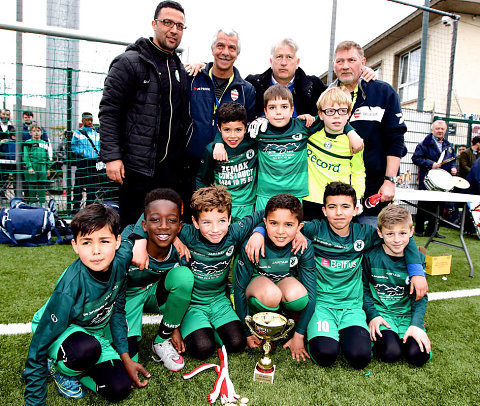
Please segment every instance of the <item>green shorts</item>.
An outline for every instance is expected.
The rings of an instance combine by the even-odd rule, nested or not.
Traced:
[[[254,209],[255,203],[251,203],[253,204],[241,205],[232,205],[232,223],[236,222],[253,213]]]
[[[398,338],[403,338],[403,336],[411,324],[411,315],[405,316],[395,316],[390,314],[388,315],[380,312],[380,316],[384,318],[391,327],[390,329],[383,325],[380,326],[380,330],[389,330],[394,332],[400,337]]]
[[[125,307],[128,330],[128,337],[136,336],[141,337],[142,335],[142,317],[144,312],[158,314],[158,313],[163,314],[165,303],[159,305],[157,300],[156,293],[159,283],[164,284],[164,278],[161,280],[142,288],[128,288],[126,294],[126,302]]]
[[[189,306],[180,326],[180,332],[183,338],[195,331],[202,328],[211,328],[216,329],[227,323],[234,321],[240,321],[232,306],[230,299],[226,295],[222,295],[210,302],[210,303],[201,305],[195,304]]]
[[[307,328],[307,334],[308,340],[318,336],[325,337],[329,337],[339,342],[339,331],[345,328],[353,326],[357,326],[365,328],[368,331],[365,312],[361,309],[333,309],[317,305]]]
[[[56,360],[60,348],[64,341],[72,334],[76,332],[83,332],[93,337],[98,340],[101,346],[101,354],[97,364],[116,359],[120,359],[120,356],[112,346],[110,340],[103,335],[103,330],[88,330],[80,326],[72,324],[49,346],[48,353],[49,358]],[[56,364],[56,368],[59,372],[69,376],[75,376],[82,375],[82,372],[72,370],[66,367],[63,361],[58,361]]]

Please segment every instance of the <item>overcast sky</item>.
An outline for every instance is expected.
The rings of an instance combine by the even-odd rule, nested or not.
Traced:
[[[321,74],[327,70],[330,39],[332,0],[277,0],[273,1],[249,0],[180,0],[185,10],[187,30],[185,30],[181,46],[186,50],[185,60],[189,62],[212,60],[210,47],[213,34],[220,27],[231,27],[240,33],[242,51],[235,63],[243,77],[250,73],[261,73],[269,67],[270,47],[277,40],[287,37],[295,39],[299,45],[300,66],[309,74]],[[152,36],[151,20],[158,1],[144,0],[80,0],[80,31],[89,35],[134,42],[139,36]],[[384,0],[338,0],[336,34],[335,43],[352,38],[363,46],[416,9]],[[123,51],[124,47],[88,44],[82,41],[80,47],[80,67],[84,70],[105,72],[112,58]],[[0,65],[6,76],[7,88],[14,86],[15,37],[13,32],[0,31],[1,48]],[[24,0],[24,23],[30,25],[46,25],[46,0]],[[46,49],[37,35],[35,39],[24,36],[24,63],[44,63]],[[3,0],[0,21],[14,23],[16,0]],[[86,86],[99,87],[104,80],[98,75]],[[83,98],[81,104],[97,104],[95,99]],[[409,0],[413,4],[424,4],[424,0]],[[81,111],[88,106],[80,106]]]

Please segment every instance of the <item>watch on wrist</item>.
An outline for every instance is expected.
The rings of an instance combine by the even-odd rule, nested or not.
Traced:
[[[387,180],[392,182],[395,183],[395,178],[391,176],[384,176],[384,180]]]

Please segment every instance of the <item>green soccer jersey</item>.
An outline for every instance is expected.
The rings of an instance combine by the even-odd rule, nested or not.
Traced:
[[[268,124],[266,132],[259,132],[256,139],[258,150],[258,175],[257,194],[269,198],[280,193],[289,193],[300,198],[308,195],[307,141],[310,135],[323,128],[323,122],[318,118],[312,126],[306,127],[305,121],[293,117],[287,126],[278,128]]]
[[[47,172],[47,168],[49,160],[48,147],[48,143],[43,140],[35,140],[32,138],[25,141],[23,151],[23,160],[27,171],[30,169],[39,170]]]
[[[127,327],[125,316],[126,266],[131,260],[131,248],[127,240],[122,240],[121,246],[117,251],[111,267],[111,272],[109,280],[105,282],[96,279],[82,262],[78,259],[63,272],[58,281],[52,294],[44,306],[35,313],[32,322],[33,335],[28,354],[25,369],[26,382],[25,397],[26,404],[44,404],[46,395],[47,357],[49,346],[72,324],[80,326],[91,332],[97,332],[103,330],[108,323],[110,324],[114,346],[119,354],[128,352]]]
[[[408,274],[404,257],[392,257],[386,254],[382,245],[375,247],[364,255],[363,262],[364,307],[367,317],[367,322],[378,316],[387,315],[398,317],[412,316],[411,325],[423,328],[424,317],[428,300],[426,295],[419,301],[415,301],[415,295],[409,295],[410,285],[410,278]]]
[[[247,314],[249,313],[248,304],[245,292],[252,279],[257,276],[264,276],[275,282],[277,282],[287,277],[294,277],[300,281],[305,287],[308,293],[308,302],[306,307],[301,311],[299,319],[294,330],[300,334],[305,334],[308,323],[313,313],[315,306],[316,289],[315,286],[316,272],[313,245],[308,241],[308,246],[304,253],[299,252],[295,254],[291,251],[292,247],[291,243],[284,247],[276,247],[267,236],[265,239],[265,257],[261,256],[258,264],[253,264],[248,258],[244,249],[241,250],[235,275],[235,287],[234,291],[235,311],[244,325],[247,335],[251,334],[246,326],[244,321]]]
[[[259,210],[237,222],[230,225],[227,234],[219,243],[215,244],[210,242],[202,236],[198,229],[190,224],[184,224],[178,237],[190,250],[191,258],[188,265],[194,276],[194,285],[192,295],[191,304],[209,304],[220,295],[225,295],[226,286],[228,281],[228,275],[233,257],[237,252],[239,248],[246,238],[250,236],[253,230],[262,220],[264,216],[264,210]],[[139,235],[146,237],[141,226],[141,221],[143,217],[142,215],[135,226],[134,232]]]
[[[213,183],[226,186],[232,197],[232,206],[254,205],[256,197],[257,150],[256,144],[250,138],[245,137],[243,141],[239,144],[237,148],[230,148],[226,143],[224,146],[228,155],[228,162],[213,160],[213,149],[215,145],[215,141],[211,143],[206,147],[196,179],[196,189],[209,186]]]
[[[162,261],[159,261],[149,256],[149,267],[141,270],[136,266],[132,264],[129,265],[127,273],[127,296],[133,294],[137,291],[141,290],[147,286],[159,281],[161,277],[165,276],[172,268],[180,266],[188,266],[185,260],[180,258],[178,252],[172,244],[169,255]],[[122,234],[129,235],[134,231],[134,225],[128,225]]]
[[[374,246],[379,244],[383,241],[378,235],[375,228],[365,224],[350,223],[350,232],[348,236],[342,237],[335,233],[326,220],[315,220],[305,223],[302,232],[312,242],[315,252],[315,259],[317,270],[317,303],[328,308],[339,309],[362,309],[363,303],[362,269],[361,264],[363,253]],[[411,238],[405,252],[407,263],[414,263],[418,264],[422,262],[414,240]]]

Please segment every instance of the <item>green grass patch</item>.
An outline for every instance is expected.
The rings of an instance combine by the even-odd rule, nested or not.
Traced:
[[[340,356],[332,368],[320,368],[310,361],[299,363],[291,360],[289,353],[276,344],[272,355],[277,368],[274,385],[252,382],[254,364],[261,354],[259,349],[229,355],[230,375],[238,393],[249,398],[251,406],[294,405],[419,405],[480,405],[480,348],[478,344],[478,315],[480,311],[480,297],[436,301],[429,303],[426,318],[427,331],[432,342],[433,359],[422,368],[414,368],[403,362],[390,365],[373,360],[367,368],[357,371],[349,367]],[[48,298],[60,274],[76,257],[70,246],[53,246],[34,248],[12,248],[0,245],[0,323],[25,323],[30,321],[34,313]],[[207,405],[206,395],[212,390],[216,375],[213,370],[206,371],[187,381],[182,380],[180,373],[172,373],[151,359],[150,340],[156,332],[156,326],[144,326],[144,341],[140,348],[140,360],[152,375],[147,388],[135,391],[120,405]],[[13,336],[2,336],[0,342],[0,397],[2,404],[15,405],[23,404],[24,384],[21,377],[32,334]],[[480,268],[476,270],[473,278],[468,277],[469,268],[463,252],[432,243],[428,248],[429,255],[453,254],[452,272],[446,281],[440,276],[427,277],[431,292],[479,288]],[[47,405],[108,405],[109,403],[89,392],[85,399],[73,401],[60,397],[53,383],[49,379]],[[480,264],[480,242],[475,238],[466,238],[474,264]],[[458,243],[458,232],[442,228],[442,233],[454,244]],[[202,363],[187,356],[185,372],[189,372]],[[218,357],[213,357],[205,362],[219,363]],[[426,243],[427,238],[416,238],[418,244]]]

